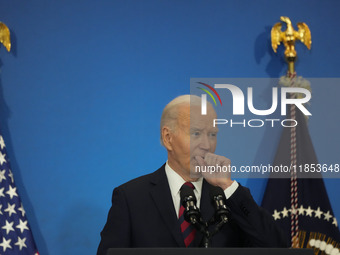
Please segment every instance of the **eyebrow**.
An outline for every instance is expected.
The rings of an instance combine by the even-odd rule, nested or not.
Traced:
[[[204,129],[205,128],[201,129],[203,128],[190,128],[190,131],[203,131]],[[220,130],[216,127],[211,130],[209,130],[213,132],[217,132]]]
[[[204,129],[196,128],[190,128],[190,131],[202,131]]]

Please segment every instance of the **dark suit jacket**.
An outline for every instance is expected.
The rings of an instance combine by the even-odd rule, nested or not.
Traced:
[[[173,204],[169,186],[165,171],[165,164],[162,167],[153,173],[132,180],[114,189],[112,199],[112,206],[109,212],[108,218],[105,226],[101,233],[101,241],[99,246],[97,255],[104,255],[108,248],[121,247],[185,247],[179,224]],[[256,204],[247,188],[239,186],[233,195],[226,201],[231,211],[231,219],[212,239],[211,247],[246,247],[250,246],[261,247],[286,247],[286,242],[284,236],[275,224],[273,217]],[[202,193],[200,207],[202,218],[207,221],[214,215],[214,209],[209,196],[209,184],[204,179],[202,187]],[[203,235],[197,232],[192,246],[199,246]]]

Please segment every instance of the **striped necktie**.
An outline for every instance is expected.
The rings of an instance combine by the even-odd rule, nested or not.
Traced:
[[[196,231],[196,229],[188,222],[184,219],[184,213],[185,209],[183,205],[180,206],[179,215],[179,219],[181,230],[184,240],[185,246],[187,247],[191,244],[194,239]],[[182,184],[191,187],[189,188],[195,189],[194,185],[192,183],[188,182]]]

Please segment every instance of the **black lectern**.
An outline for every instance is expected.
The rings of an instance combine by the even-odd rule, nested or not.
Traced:
[[[108,250],[107,255],[314,255],[314,254],[312,249],[302,249],[280,248],[206,248],[208,249],[202,248],[112,248]]]

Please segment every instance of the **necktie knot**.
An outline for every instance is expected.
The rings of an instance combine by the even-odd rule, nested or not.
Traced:
[[[195,187],[191,182],[186,182],[181,186],[183,187],[185,185],[193,189],[194,191]]]

